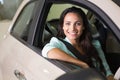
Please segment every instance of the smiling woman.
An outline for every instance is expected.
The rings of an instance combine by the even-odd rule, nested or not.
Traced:
[[[65,9],[62,13],[59,20],[58,29],[58,33],[57,37],[61,38],[65,42],[71,45],[78,53],[77,57],[75,54],[77,52],[71,52],[71,50],[63,43],[58,39],[54,37],[51,39],[49,43],[44,46],[42,53],[43,56],[50,59],[54,59],[68,62],[75,65],[79,66],[79,68],[83,68],[82,69],[91,67],[97,69],[97,70],[102,72],[103,73],[108,77],[108,76],[112,75],[112,74],[109,67],[107,63],[103,52],[100,46],[100,45],[99,41],[95,40],[93,40],[92,35],[90,32],[90,30],[89,23],[85,14],[80,8],[72,7]]]
[[[95,40],[98,40],[99,42],[99,46],[100,46],[99,48],[97,47],[98,45],[95,44],[99,54],[100,54],[101,59],[102,58],[104,57],[104,53],[105,53],[105,57],[107,58],[107,61],[102,61],[105,62],[109,61],[108,62],[110,66],[110,68],[114,74],[115,72],[113,71],[116,71],[119,66],[120,65],[116,65],[116,60],[115,62],[114,60],[116,59],[112,59],[112,61],[110,60],[110,56],[114,57],[111,54],[111,49],[115,49],[114,48],[117,49],[118,52],[117,53],[119,53],[119,45],[115,47],[110,49],[111,48],[107,49],[109,48],[107,47],[111,47],[107,45],[112,45],[112,43],[115,44],[114,42],[116,42],[116,40],[109,44],[108,42],[110,41],[108,39],[109,35],[109,31],[111,34],[111,30],[110,30],[108,25],[106,25],[106,22],[105,24],[97,14],[97,17],[95,13],[94,15],[93,12],[82,7],[79,8],[82,8],[83,12],[84,10],[86,14],[89,21],[90,25],[89,29],[92,34],[92,38]],[[50,9],[50,13],[49,13],[47,18],[48,22],[46,23],[50,25],[45,27],[45,28],[47,27],[52,31],[47,31],[51,33],[49,34],[53,34],[53,36],[55,36],[57,35],[53,33],[57,31],[56,30],[59,32],[57,28],[58,28],[59,24],[58,22],[59,22],[58,20],[55,24],[55,26],[52,22],[51,24],[52,19],[53,19],[55,20],[55,19],[59,20],[58,18],[60,17],[56,16],[58,17],[54,16],[53,17],[54,18],[51,18],[50,14],[51,15],[52,15],[57,11],[55,10],[54,12],[54,7],[56,8],[58,7],[56,6],[61,6],[63,7],[62,9],[59,9],[59,7],[58,8],[57,10],[61,11],[61,12],[70,6],[71,6],[76,6],[76,5],[66,4],[68,5],[70,5],[68,6],[65,6],[64,8],[63,6],[63,5],[57,4],[53,4],[51,8]],[[73,35],[78,32],[73,31],[75,32],[70,32],[68,28],[70,27],[64,27],[62,28],[67,30],[65,32],[67,36],[67,33],[71,34],[70,33],[72,34],[70,35]],[[69,21],[68,23],[68,21],[63,24],[64,25],[70,25],[73,24]],[[115,63],[115,66],[112,66],[110,63],[112,62],[114,65]],[[75,29],[75,24],[74,27],[70,28],[71,30],[72,28]],[[48,51],[46,49],[45,52],[42,53],[45,53]],[[54,41],[59,41],[55,39]],[[71,20],[70,17],[68,20]],[[62,32],[62,29],[59,31]],[[56,42],[57,48],[59,45],[58,46]],[[50,56],[48,55],[43,55],[46,56]],[[60,14],[59,12],[56,14]],[[51,19],[51,21],[48,21],[50,20],[50,17]],[[61,37],[65,37],[64,35]],[[58,48],[62,48],[64,47],[60,47]],[[46,41],[48,42],[49,39]],[[45,36],[46,37],[48,38],[49,37]],[[50,43],[52,42],[51,40]],[[62,45],[64,44],[59,44]],[[65,4],[63,4],[65,5],[67,5]],[[74,20],[73,18],[72,20]],[[102,51],[101,49],[102,47]],[[115,51],[117,50],[113,50]],[[103,56],[102,54],[103,52]],[[116,55],[118,54],[114,54]],[[118,58],[117,60],[119,60]],[[118,62],[117,64],[119,64]],[[115,40],[115,37],[114,38]]]

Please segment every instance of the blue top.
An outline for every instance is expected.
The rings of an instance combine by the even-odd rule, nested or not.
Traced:
[[[48,51],[49,51],[54,48],[58,48],[64,51],[68,54],[76,58],[73,53],[70,52],[72,51],[69,51],[64,43],[55,37],[52,37],[49,43],[47,43],[44,47],[42,51],[42,56],[47,57],[45,58],[49,57],[47,55]],[[103,66],[104,66],[105,70],[107,75],[106,76],[113,74],[112,73],[109,67],[105,58],[104,53],[101,48],[101,46],[98,40],[93,40],[93,42],[92,43],[98,52],[100,58],[101,58]],[[70,43],[71,45],[71,42],[66,38],[64,39],[62,39]],[[95,64],[94,65],[97,67]]]

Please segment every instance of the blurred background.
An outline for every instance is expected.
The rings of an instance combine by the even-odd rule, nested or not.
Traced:
[[[0,20],[9,19],[10,21],[13,17],[15,13],[22,1],[23,0],[0,0]]]
[[[1,40],[4,36],[4,35],[7,31],[14,16],[18,8],[23,0],[0,0],[0,42]]]

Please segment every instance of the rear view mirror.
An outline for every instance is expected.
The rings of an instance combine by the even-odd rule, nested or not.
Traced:
[[[96,70],[91,68],[87,68],[89,69],[76,70],[66,73],[56,79],[57,80],[107,80],[106,77]]]

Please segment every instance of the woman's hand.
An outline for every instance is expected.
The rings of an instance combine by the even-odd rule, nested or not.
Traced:
[[[108,77],[107,75],[107,80],[115,80],[113,75],[109,75]]]
[[[89,65],[83,62],[83,64],[82,62],[80,66],[83,68],[89,68]]]

